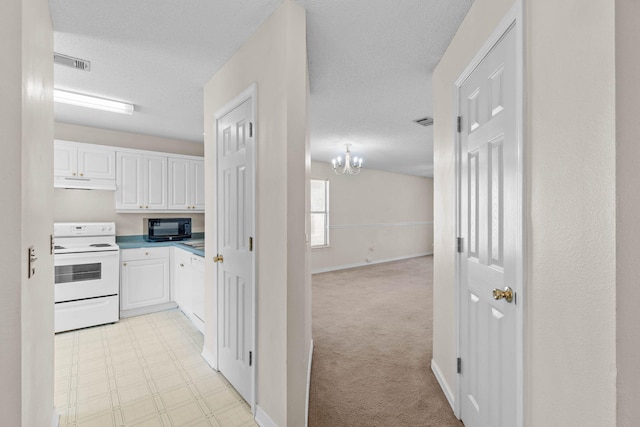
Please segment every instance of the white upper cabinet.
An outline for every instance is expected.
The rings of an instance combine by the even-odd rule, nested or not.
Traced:
[[[54,177],[69,177],[76,176],[78,168],[77,165],[77,144],[55,140],[54,143]]]
[[[146,200],[145,209],[167,209],[168,205],[167,196],[167,157],[143,155],[143,183],[144,195]]]
[[[204,160],[200,157],[156,152],[65,141],[54,140],[54,187],[61,188],[115,190],[116,210],[126,212],[153,211],[157,212],[204,211]]]
[[[168,175],[169,179],[168,189],[169,191],[169,200],[168,205],[170,210],[185,210],[200,211],[204,210],[204,161],[181,158],[169,157],[168,161],[169,169]]]
[[[194,210],[200,210],[204,211],[205,207],[205,200],[204,177],[204,160],[197,160],[192,162],[193,168],[193,180],[192,193]]]
[[[116,168],[115,161],[116,153],[115,148],[67,141],[54,140],[54,187],[61,188],[71,188],[116,190]]]
[[[142,154],[135,152],[117,152],[117,177],[116,210],[142,211],[147,210],[167,210],[167,157]]]

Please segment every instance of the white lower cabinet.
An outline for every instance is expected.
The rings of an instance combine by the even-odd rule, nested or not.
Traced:
[[[169,308],[165,306],[157,307],[171,302],[170,287],[170,247],[160,247],[158,248],[147,248],[125,249],[121,251],[121,279],[120,308],[122,318],[127,316],[127,310],[134,310],[128,313],[132,315],[155,311],[154,307],[162,309]]]
[[[173,250],[173,278],[174,300],[183,312],[201,332],[204,332],[204,318],[205,302],[204,258],[187,251],[174,247]]]

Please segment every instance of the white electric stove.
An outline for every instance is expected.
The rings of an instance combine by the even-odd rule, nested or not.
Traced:
[[[55,281],[55,333],[119,321],[119,248],[115,242],[115,222],[78,222],[76,223],[54,223],[55,246],[54,251]]]

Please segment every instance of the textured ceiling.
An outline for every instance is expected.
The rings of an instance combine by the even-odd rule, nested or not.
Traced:
[[[431,74],[473,0],[297,0],[307,11],[308,47],[311,94],[311,155],[314,160],[326,161],[343,152],[345,143],[351,143],[353,154],[364,157],[365,167],[432,177],[432,129],[416,125],[413,120],[432,114]],[[128,116],[55,104],[56,121],[203,142],[203,86],[278,6],[282,0],[193,0],[189,2],[162,0],[50,0],[54,32],[54,50],[60,53],[91,60],[91,72],[54,65],[54,87],[134,103],[136,112]]]

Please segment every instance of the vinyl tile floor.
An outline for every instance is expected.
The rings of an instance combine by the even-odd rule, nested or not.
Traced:
[[[168,427],[186,426],[243,427],[256,426],[249,407],[223,376],[212,369],[200,355],[204,337],[178,309],[123,319],[117,323],[57,334],[55,338],[55,404],[60,416],[60,426],[88,426],[95,427],[128,426]]]

